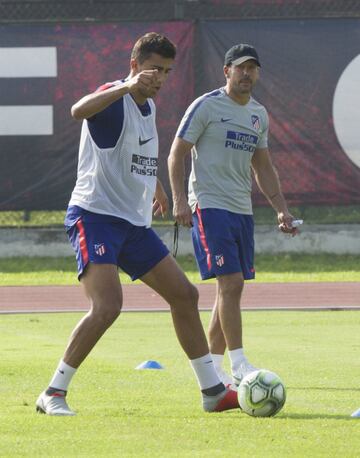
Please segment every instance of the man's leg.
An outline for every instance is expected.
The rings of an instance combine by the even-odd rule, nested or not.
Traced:
[[[213,308],[208,330],[209,340],[209,344],[210,350],[212,354],[220,355],[224,355],[226,348],[226,341],[222,330],[220,321],[218,308],[219,300],[219,286],[217,281],[216,286],[216,294],[215,303]]]
[[[189,358],[203,394],[203,406],[206,411],[219,411],[238,407],[236,393],[226,389],[218,377],[213,364],[198,310],[198,291],[188,280],[171,256],[167,255],[157,265],[140,279],[157,292],[169,303],[175,330],[179,341],[183,349]]]
[[[197,306],[198,302],[198,291],[188,280],[171,256],[168,255],[140,279],[157,292],[169,303],[176,333],[179,341],[186,354],[191,359],[195,359],[209,352],[208,346]]]
[[[67,347],[63,359],[69,366],[76,368],[81,364],[100,338],[113,323],[119,315],[122,307],[122,291],[117,266],[109,264],[96,264],[90,263],[81,279],[82,284],[86,295],[90,302],[90,310],[77,325],[72,333]]]
[[[223,368],[223,363],[224,355],[226,348],[226,343],[224,335],[222,330],[218,311],[219,293],[219,287],[217,282],[216,287],[216,294],[215,303],[213,308],[208,330],[209,340],[209,346],[215,368],[222,382],[226,385],[232,384],[233,381],[231,377],[227,374]]]
[[[116,319],[120,313],[122,305],[122,291],[116,266],[109,264],[97,264],[89,263],[81,279],[86,295],[90,302],[90,310],[80,321],[71,334],[65,353],[56,370],[47,390],[40,395],[37,402],[37,410],[51,415],[71,415],[75,414],[66,405],[65,398],[68,386],[76,370],[87,356],[100,338]]]
[[[232,274],[217,276],[218,292],[218,305],[217,303],[219,321],[226,343],[229,353],[231,364],[232,373],[237,385],[245,375],[257,369],[249,363],[246,358],[243,351],[242,329],[242,325],[240,305],[241,296],[244,285],[244,280],[242,272]],[[216,321],[215,325],[218,325]]]
[[[231,274],[218,276],[217,278],[218,296],[218,309],[219,319],[228,350],[232,350],[238,348],[242,348],[243,344],[242,339],[242,325],[240,307],[240,301],[244,283],[243,275],[239,272]]]

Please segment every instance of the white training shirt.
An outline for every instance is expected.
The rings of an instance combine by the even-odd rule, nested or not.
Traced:
[[[181,122],[176,135],[194,145],[192,149],[192,168],[189,179],[189,204],[194,212],[197,204],[200,209],[209,208],[218,208],[241,214],[252,214],[251,191],[252,187],[251,168],[251,160],[255,149],[268,147],[268,115],[265,108],[251,97],[247,105],[241,105],[232,100],[226,93],[224,87],[203,95],[195,100],[188,108]]]
[[[151,111],[150,115],[144,116],[130,94],[123,95],[124,111],[123,128],[114,148],[99,148],[94,141],[90,133],[87,120],[83,121],[80,140],[78,170],[77,181],[70,200],[69,205],[77,205],[94,213],[110,215],[122,218],[137,226],[150,226],[152,219],[152,203],[156,187],[156,181],[158,158],[158,138],[155,121],[156,115],[156,109],[153,101],[148,99]]]

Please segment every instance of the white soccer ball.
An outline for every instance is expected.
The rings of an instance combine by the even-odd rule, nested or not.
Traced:
[[[268,370],[260,369],[249,374],[243,378],[238,388],[238,398],[241,409],[249,415],[257,417],[264,417],[273,416],[279,412],[285,403],[286,397],[286,388],[278,375]]]

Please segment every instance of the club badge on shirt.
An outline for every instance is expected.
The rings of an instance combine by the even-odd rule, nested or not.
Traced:
[[[254,115],[252,115],[251,118],[252,124],[254,128],[258,131],[260,128],[260,121],[258,116]]]

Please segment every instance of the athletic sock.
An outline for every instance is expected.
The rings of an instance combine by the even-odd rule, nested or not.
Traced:
[[[205,390],[216,386],[222,384],[219,378],[215,369],[211,355],[209,353],[201,357],[189,361],[194,371],[198,381],[201,390]]]
[[[223,354],[217,354],[211,353],[211,356],[213,360],[214,366],[216,370],[218,373],[221,372],[223,368],[222,367],[224,356]]]
[[[45,392],[47,396],[63,396],[65,397],[67,393],[67,391],[62,390],[49,386]]]
[[[238,370],[240,366],[246,359],[243,348],[237,348],[239,349],[229,350],[228,352],[231,365],[231,369],[233,374]]]
[[[213,397],[223,392],[225,387],[223,383],[221,381],[219,384],[212,387],[206,389],[202,389],[201,392],[207,396]]]
[[[61,360],[50,382],[49,387],[64,391],[66,392],[69,384],[71,380],[77,369],[72,367],[67,364],[62,360]]]

